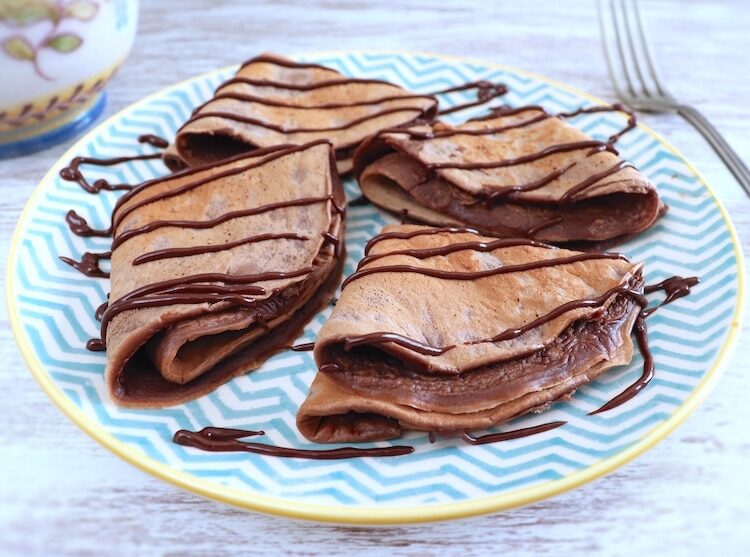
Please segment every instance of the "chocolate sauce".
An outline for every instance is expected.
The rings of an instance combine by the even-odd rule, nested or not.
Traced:
[[[102,339],[96,339],[92,338],[87,341],[86,346],[87,350],[92,351],[106,351],[106,346]]]
[[[615,294],[625,295],[636,301],[641,308],[645,308],[648,302],[644,295],[640,292],[629,286],[617,286],[607,291],[597,298],[575,300],[565,303],[546,314],[518,328],[508,329],[490,338],[483,339],[472,341],[467,341],[466,344],[471,345],[485,343],[492,343],[510,340],[517,337],[558,317],[569,311],[582,308],[597,308],[601,307]]]
[[[505,238],[487,242],[471,242],[455,243],[433,248],[418,249],[414,248],[381,253],[373,255],[367,255],[360,261],[357,267],[358,270],[372,261],[385,257],[399,255],[403,255],[420,259],[424,259],[437,256],[442,256],[459,251],[468,250],[483,252],[487,252],[502,248],[519,246],[524,245],[552,249],[555,247],[543,243],[528,239],[518,238]]]
[[[315,343],[313,342],[308,342],[310,343],[305,343],[298,345],[291,346],[290,349],[294,351],[311,351],[314,349]]]
[[[633,331],[639,348],[644,360],[643,371],[641,376],[632,384],[619,394],[599,408],[589,413],[589,415],[595,415],[610,410],[619,406],[631,399],[648,385],[654,375],[655,369],[653,356],[649,348],[647,336],[647,331],[644,317],[639,316],[634,324]]]
[[[338,258],[340,255],[340,242],[338,237],[328,232],[324,232],[322,235],[325,241],[331,243],[334,247],[334,257]]]
[[[311,459],[316,460],[328,460],[378,456],[385,457],[400,456],[414,453],[414,448],[410,446],[399,446],[364,448],[346,447],[334,449],[318,450],[274,446],[265,444],[241,441],[239,439],[249,437],[264,435],[264,431],[249,431],[211,427],[195,432],[184,430],[178,430],[173,437],[173,442],[180,445],[212,452],[247,452],[268,456]]]
[[[84,190],[92,194],[96,194],[103,190],[111,191],[124,190],[131,190],[134,186],[127,184],[112,184],[103,179],[98,179],[92,183],[88,182],[80,171],[80,165],[111,166],[131,161],[157,159],[161,158],[161,153],[154,153],[152,154],[146,154],[109,158],[83,157],[74,157],[71,161],[69,165],[60,170],[59,175],[64,180],[78,183]],[[145,143],[160,148],[167,148],[168,142],[162,138],[151,134],[146,134],[138,137],[139,143]]]
[[[507,93],[509,89],[505,84],[495,84],[484,80],[480,80],[449,88],[433,93],[433,96],[441,95],[473,89],[477,89],[477,96],[476,100],[438,111],[438,115],[445,115],[484,104],[495,98],[503,95]]]
[[[168,180],[190,176],[213,167],[214,163],[200,166],[189,167],[167,176],[149,180],[128,191],[117,200],[113,213],[135,196],[150,187]],[[77,235],[86,237],[90,236],[105,237],[111,236],[113,232],[112,224],[107,229],[101,230],[92,229],[83,218],[71,209],[66,216],[66,220],[72,232]],[[245,159],[251,159],[287,150],[302,150],[319,144],[330,143],[326,140],[317,140],[301,146],[285,145],[279,145],[267,148],[257,149],[248,153],[243,153],[224,160],[224,164]],[[241,168],[238,172],[245,171]]]
[[[662,290],[667,294],[664,300],[656,306],[648,309],[642,309],[635,323],[633,331],[641,353],[644,359],[643,374],[632,384],[619,394],[589,415],[597,414],[617,407],[631,399],[647,385],[653,377],[655,372],[654,360],[649,348],[645,319],[654,313],[657,309],[691,293],[691,288],[699,283],[699,277],[686,277],[674,276],[653,285],[648,285],[643,288],[646,294]]]
[[[480,235],[476,229],[461,227],[431,227],[429,228],[422,228],[406,232],[392,232],[382,233],[369,240],[365,246],[364,253],[367,256],[374,245],[381,241],[391,239],[410,239],[419,236],[446,233],[454,234],[461,233],[466,233]]]
[[[249,307],[256,303],[254,296],[266,294],[265,289],[256,285],[257,282],[299,277],[310,273],[313,269],[307,268],[287,272],[275,271],[246,275],[232,275],[220,273],[205,273],[161,281],[142,286],[126,294],[110,304],[102,316],[101,324],[102,338],[106,338],[107,325],[115,316],[126,310],[144,307],[156,307],[183,303],[194,304],[208,302],[216,303],[226,301]],[[219,281],[223,284],[214,284]]]
[[[497,268],[479,271],[470,271],[462,272],[420,267],[408,265],[387,265],[358,270],[347,278],[342,285],[342,290],[348,286],[351,282],[368,275],[387,272],[409,272],[442,279],[453,280],[473,280],[498,275],[526,271],[541,268],[597,259],[617,259],[626,260],[624,255],[616,253],[594,252],[588,252],[566,257],[541,260],[534,261],[522,264],[501,266]]]
[[[100,322],[108,306],[109,302],[108,300],[99,305],[95,311],[95,318]],[[108,297],[109,299],[109,294]]]
[[[194,246],[179,248],[167,248],[146,253],[135,258],[131,264],[138,265],[152,261],[171,258],[186,257],[207,253],[212,253],[231,249],[243,245],[251,244],[265,241],[282,239],[303,240],[307,240],[308,238],[299,234],[293,233],[270,233],[251,236],[238,240],[221,244],[203,245]]]
[[[274,149],[262,157],[252,157],[261,159],[244,165],[222,171],[188,183],[174,189],[165,191],[124,207],[126,201],[132,199],[135,194],[140,192],[156,183],[160,183],[166,179],[171,179],[179,175],[173,175],[143,184],[119,199],[114,208],[112,226],[115,231],[126,216],[139,208],[156,202],[175,197],[204,185],[211,183],[223,178],[240,174],[252,169],[260,167],[270,162],[290,154],[306,150],[314,146],[330,143],[327,138],[302,145]],[[184,172],[179,174],[180,178],[192,173]]]
[[[479,437],[475,437],[466,432],[462,434],[463,440],[473,445],[478,445],[504,441],[526,437],[551,430],[565,425],[567,421],[553,421],[545,424],[499,433],[483,435]]]
[[[86,252],[82,255],[81,261],[77,261],[71,258],[64,256],[59,256],[59,259],[69,265],[76,269],[87,277],[96,278],[109,278],[110,274],[107,272],[100,269],[99,264],[100,260],[111,258],[111,251],[98,253]]]
[[[225,213],[213,219],[202,221],[170,220],[160,220],[152,221],[140,227],[128,230],[116,236],[112,244],[112,249],[116,248],[133,237],[165,227],[175,227],[193,229],[207,229],[232,219],[255,215],[270,211],[291,207],[309,205],[329,201],[333,202],[332,197],[319,197],[305,198],[268,204],[257,207]]]
[[[645,309],[641,313],[642,318],[646,318],[652,314],[659,308],[668,304],[691,293],[691,288],[697,285],[700,281],[698,277],[686,277],[674,276],[653,285],[648,285],[644,288],[645,293],[651,293],[662,290],[666,293],[665,299],[658,305],[652,308]]]
[[[206,118],[216,117],[253,125],[274,131],[284,134],[299,133],[310,133],[339,131],[348,129],[372,119],[391,114],[399,113],[412,112],[425,113],[421,107],[406,106],[408,107],[400,107],[386,108],[351,120],[345,123],[338,125],[319,127],[301,127],[289,128],[233,112],[215,111],[207,111],[198,113],[191,117],[183,126],[180,130],[189,124],[198,120]]]
[[[109,228],[102,230],[96,230],[91,228],[83,217],[77,214],[76,210],[69,210],[65,219],[71,231],[75,234],[82,237],[111,237],[112,231],[111,225]]]
[[[372,333],[354,336],[347,336],[343,338],[343,342],[344,350],[348,351],[361,345],[368,345],[384,343],[390,343],[398,345],[423,355],[435,356],[439,356],[456,347],[453,344],[445,347],[434,347],[396,333],[384,332],[376,332]],[[320,371],[324,371],[321,366]]]

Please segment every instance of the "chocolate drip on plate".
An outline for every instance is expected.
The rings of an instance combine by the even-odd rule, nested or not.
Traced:
[[[413,453],[414,448],[410,446],[399,446],[364,448],[347,447],[321,450],[283,447],[251,442],[241,441],[242,438],[264,435],[264,431],[250,431],[212,427],[208,427],[196,432],[185,430],[178,430],[173,437],[173,442],[180,445],[212,452],[245,452],[269,456],[318,460],[329,460],[381,456],[379,457],[400,456]]]
[[[131,190],[134,186],[127,184],[112,184],[104,179],[98,179],[92,183],[88,182],[80,170],[80,165],[112,166],[131,161],[158,159],[162,157],[161,153],[152,153],[110,158],[84,157],[74,157],[69,165],[60,170],[59,175],[64,180],[78,183],[86,191],[95,195],[103,190],[111,191],[124,190]],[[151,134],[145,134],[138,137],[138,141],[162,149],[168,147],[168,142],[162,138]]]
[[[91,252],[85,252],[82,256],[81,261],[77,261],[71,258],[64,256],[59,256],[60,260],[71,266],[86,276],[93,278],[109,278],[110,273],[102,270],[99,265],[99,260],[111,259],[111,251],[97,253]]]
[[[468,443],[475,445],[479,445],[510,440],[515,439],[522,438],[559,428],[567,423],[566,421],[554,421],[548,423],[520,429],[504,432],[484,435],[477,437],[473,436],[467,432],[462,433],[462,439]]]

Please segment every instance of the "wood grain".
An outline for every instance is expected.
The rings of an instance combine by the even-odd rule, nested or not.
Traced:
[[[715,391],[689,421],[656,448],[607,477],[557,498],[505,513],[447,524],[377,529],[315,525],[253,514],[196,497],[148,476],[115,457],[74,427],[47,399],[28,372],[18,353],[3,310],[0,314],[0,406],[4,420],[0,432],[0,555],[212,555],[251,552],[259,554],[322,555],[345,553],[368,555],[513,554],[628,554],[735,555],[750,547],[749,406],[746,401],[750,386],[750,348],[745,340]],[[227,0],[192,1],[142,2],[140,31],[132,57],[108,88],[110,114],[158,89],[201,72],[238,61],[265,50],[282,52],[375,47],[469,55],[530,69],[614,101],[600,49],[594,2],[393,2],[335,1],[231,2]],[[642,6],[667,83],[681,100],[695,105],[721,130],[745,160],[750,159],[750,55],[750,12],[741,0],[731,2],[652,0]],[[701,137],[677,115],[643,117],[694,162],[729,208],[748,256],[750,252],[750,202]],[[39,179],[68,145],[61,145],[34,155],[0,163],[0,259],[5,267],[10,236],[22,207]]]

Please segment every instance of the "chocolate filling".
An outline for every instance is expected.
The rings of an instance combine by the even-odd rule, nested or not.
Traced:
[[[630,333],[635,315],[640,309],[630,296],[618,294],[611,304],[598,315],[573,322],[546,347],[520,357],[479,367],[456,374],[427,373],[413,363],[396,357],[381,349],[371,346],[364,346],[345,351],[343,342],[327,346],[321,355],[321,372],[338,385],[358,395],[432,411],[449,413],[460,407],[493,407],[522,397],[529,393],[547,389],[586,372],[601,362],[609,360]],[[641,287],[642,281],[639,277],[637,289]]]
[[[169,381],[162,376],[148,355],[149,350],[139,350],[126,364],[113,389],[116,398],[126,403],[167,405],[199,396],[212,390],[232,376],[243,374],[283,349],[290,342],[299,335],[312,317],[326,306],[339,284],[345,257],[339,257],[323,283],[317,289],[310,299],[300,307],[293,311],[289,319],[265,334],[252,340],[250,344],[223,360],[201,375],[183,384]],[[251,314],[260,314],[263,321],[270,321],[284,314],[294,302],[300,292],[295,289],[288,293],[282,292],[272,300],[262,300]],[[245,329],[236,334],[245,334],[249,331]],[[195,347],[185,346],[188,350],[200,346],[196,343]],[[312,275],[308,280],[320,280]],[[149,343],[156,343],[159,339],[151,339]],[[257,327],[262,327],[258,319]]]
[[[414,159],[399,153],[389,153],[370,165],[362,180],[377,180],[382,187],[402,189],[413,202],[484,232],[498,236],[524,236],[550,242],[563,243],[572,241],[597,243],[622,239],[638,233],[651,226],[660,209],[659,197],[655,191],[642,194],[620,192],[598,197],[564,203],[539,203],[517,202],[510,196],[494,202],[486,202],[463,191],[430,172]]]

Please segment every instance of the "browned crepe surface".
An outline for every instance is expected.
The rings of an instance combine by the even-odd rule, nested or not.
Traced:
[[[326,304],[336,287],[342,265],[333,245],[322,237],[325,232],[343,238],[343,221],[328,197],[342,205],[344,199],[329,144],[322,143],[280,156],[275,153],[237,158],[227,163],[166,178],[142,189],[122,206],[118,215],[134,205],[192,183],[239,168],[238,173],[206,181],[203,185],[169,198],[158,199],[125,215],[115,231],[115,236],[157,220],[207,221],[231,212],[305,198],[319,198],[323,201],[230,219],[205,230],[168,226],[132,237],[113,250],[110,304],[138,288],[164,281],[206,273],[249,275],[273,271],[291,272],[310,267],[310,274],[255,283],[266,290],[250,308],[231,302],[178,304],[130,309],[114,316],[107,329],[108,381],[114,400],[122,405],[157,406],[180,403],[205,393],[228,379],[256,367],[296,336],[315,312]],[[306,240],[278,239],[240,245],[229,249],[134,264],[135,257],[157,250],[223,244],[262,234],[291,232],[303,235]]]
[[[315,349],[316,361],[321,368],[298,414],[298,428],[308,439],[323,442],[361,441],[397,437],[403,429],[449,431],[485,428],[555,401],[613,366],[629,362],[633,353],[630,332],[639,307],[627,297],[613,293],[601,308],[576,308],[511,340],[492,343],[468,344],[524,325],[570,301],[597,298],[622,285],[640,286],[640,266],[621,259],[595,259],[469,280],[451,280],[406,272],[375,273],[359,278],[345,287],[331,316],[319,334]],[[402,255],[387,256],[369,262],[364,268],[398,264],[465,272],[574,255],[579,252],[530,246],[513,246],[482,253],[468,249],[425,259]],[[407,249],[428,249],[456,243],[493,240],[468,233],[438,234],[378,241],[369,252],[373,255]],[[345,351],[345,340],[377,332],[396,333],[432,347],[457,346],[441,355],[424,355],[392,343],[371,342]],[[384,231],[414,231],[420,226],[388,226]]]
[[[221,116],[192,119],[177,133],[175,146],[168,154],[170,162],[181,160],[189,166],[217,160],[255,148],[281,144],[300,144],[323,138],[331,139],[336,150],[338,171],[343,174],[351,170],[353,149],[369,136],[382,129],[410,123],[421,117],[433,118],[438,104],[434,98],[418,97],[396,85],[352,80],[336,85],[304,90],[284,88],[283,84],[306,86],[346,78],[336,70],[313,67],[286,67],[289,60],[280,56],[266,54],[247,62],[237,73],[235,77],[259,80],[264,84],[232,83],[218,88],[216,97],[198,109],[198,115],[209,113],[230,113],[283,128],[281,132],[262,125]],[[254,97],[290,106],[276,106],[255,100],[220,97],[233,94]],[[310,108],[323,105],[344,104],[351,105],[326,108]],[[303,131],[316,128],[321,131]]]
[[[604,174],[620,162],[620,157],[607,150],[589,155],[590,147],[552,154],[532,161],[502,167],[473,170],[449,168],[429,170],[426,165],[449,162],[476,163],[511,160],[531,155],[553,146],[591,140],[584,133],[559,118],[551,116],[540,121],[513,129],[475,136],[463,134],[421,140],[402,133],[383,133],[362,145],[355,155],[355,172],[363,192],[372,202],[394,212],[407,212],[412,219],[435,225],[461,223],[498,236],[528,236],[554,243],[579,242],[605,242],[638,234],[652,225],[664,209],[654,185],[635,168],[625,167],[601,178],[568,199],[565,195],[592,177]],[[441,123],[411,128],[419,132],[505,128],[527,122],[542,115],[542,111],[532,109],[515,114],[466,123],[454,128]],[[569,167],[566,171],[540,188],[512,193],[487,201],[487,196],[504,188],[538,182],[556,171]]]

